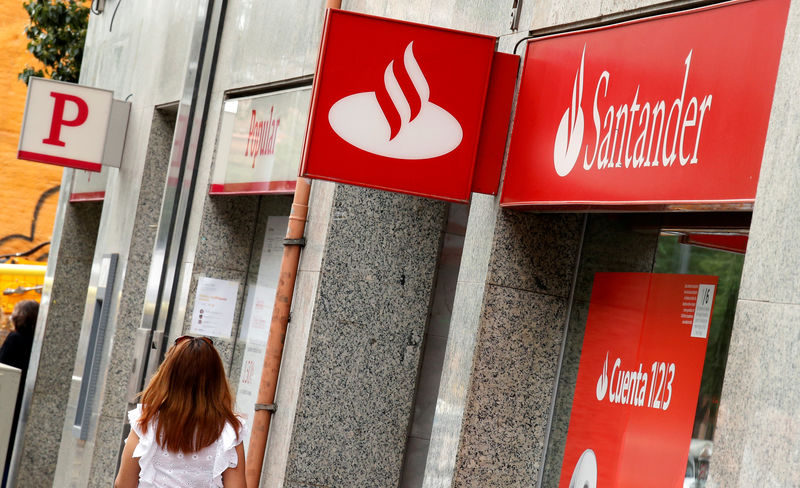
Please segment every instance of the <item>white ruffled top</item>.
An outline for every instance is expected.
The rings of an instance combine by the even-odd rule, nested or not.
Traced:
[[[137,405],[136,409],[127,412],[131,427],[139,437],[139,442],[133,453],[132,458],[139,458],[140,473],[139,478],[139,488],[176,488],[180,487],[195,488],[205,487],[214,488],[222,488],[222,472],[229,468],[236,467],[239,462],[235,447],[241,442],[241,438],[230,423],[226,423],[220,436],[214,443],[194,453],[174,453],[161,448],[155,440],[156,426],[154,420],[149,423],[147,433],[143,433],[138,421],[142,414],[142,405]]]

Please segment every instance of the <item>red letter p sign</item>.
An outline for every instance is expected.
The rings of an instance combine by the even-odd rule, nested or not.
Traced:
[[[42,143],[64,147],[66,143],[60,140],[61,129],[63,126],[76,127],[82,125],[87,119],[89,112],[88,104],[80,97],[68,94],[55,92],[50,92],[50,96],[55,99],[50,128],[49,137],[42,140]],[[64,114],[66,106],[66,102],[72,102],[77,108],[77,113],[74,118],[65,121]]]
[[[20,135],[17,158],[27,160],[98,172],[104,165],[119,167],[121,159],[130,107],[130,103],[113,100],[113,91],[35,77],[29,79],[27,101]]]

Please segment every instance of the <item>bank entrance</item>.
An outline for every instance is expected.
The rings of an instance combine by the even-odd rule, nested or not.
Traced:
[[[714,449],[714,435],[720,405],[722,389],[748,233],[750,213],[633,214],[590,214],[586,215],[578,264],[575,272],[551,418],[541,486],[648,486],[648,481],[665,482],[665,476],[677,477],[673,486],[697,488],[705,486]],[[685,465],[685,471],[674,466]]]

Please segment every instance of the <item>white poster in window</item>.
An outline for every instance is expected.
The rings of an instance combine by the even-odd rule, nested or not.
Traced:
[[[288,216],[270,216],[268,219],[261,254],[256,286],[250,289],[245,306],[243,325],[240,337],[246,340],[237,392],[235,410],[245,419],[245,428],[242,434],[245,445],[249,443],[250,430],[252,426],[252,416],[257,398],[266,347],[283,253],[283,242],[288,224]]]
[[[239,286],[239,282],[202,277],[198,281],[190,333],[211,337],[222,337],[226,338],[231,336],[232,327]]]
[[[95,201],[103,201],[105,196],[105,192],[109,177],[109,168],[105,166],[98,172],[79,170],[75,170],[73,176],[73,181],[70,202]]]
[[[225,102],[220,124],[219,146],[209,192],[213,194],[290,194],[294,192],[306,130],[311,91],[310,85],[255,96],[232,99]]]

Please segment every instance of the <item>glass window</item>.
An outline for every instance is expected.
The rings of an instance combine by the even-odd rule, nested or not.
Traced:
[[[597,273],[649,273],[711,276],[717,279],[711,319],[707,324],[707,342],[690,437],[686,435],[686,469],[683,487],[704,487],[712,457],[714,433],[744,257],[747,227],[717,229],[706,225],[700,233],[671,226],[669,232],[662,231],[664,216],[657,214],[602,215],[589,214],[568,319],[568,326],[557,387],[553,417],[551,422],[541,487],[567,486],[570,481],[588,460],[589,471],[609,461],[592,452],[589,459],[569,457],[568,474],[561,473],[568,441],[590,306],[594,296],[601,294],[593,286]],[[594,402],[595,388],[598,401],[611,401],[605,393],[626,384],[624,379],[618,384],[621,370],[630,370],[630,378],[637,377],[638,363],[625,358],[617,365],[616,377],[612,373],[615,359],[612,351],[606,362],[610,385],[601,381],[606,374],[600,359],[597,372],[583,377],[592,379],[591,396]],[[640,380],[646,372],[649,378],[636,384],[632,379],[628,385],[632,390],[646,384],[645,395],[651,384],[655,392],[659,387],[652,377],[660,378],[658,367],[653,375],[648,361],[639,374]],[[605,438],[605,442],[647,443],[657,442],[657,438],[636,439],[641,434],[626,430],[622,440]],[[691,299],[684,303],[684,312],[696,311],[694,297],[699,301],[703,288],[694,287],[685,292]],[[626,409],[633,409],[631,402],[614,406],[625,422],[631,422]],[[670,361],[666,359],[664,381],[669,389]],[[690,312],[683,326],[691,329],[693,316]],[[691,415],[692,403],[681,407]],[[658,297],[648,295],[648,299],[658,303]],[[600,424],[610,419],[592,419]],[[659,308],[647,306],[648,313]],[[583,409],[576,407],[575,411],[582,415]],[[713,223],[714,214],[706,214]],[[692,221],[703,220],[694,215]],[[675,476],[680,476],[681,464]],[[677,374],[686,373],[678,368]]]

